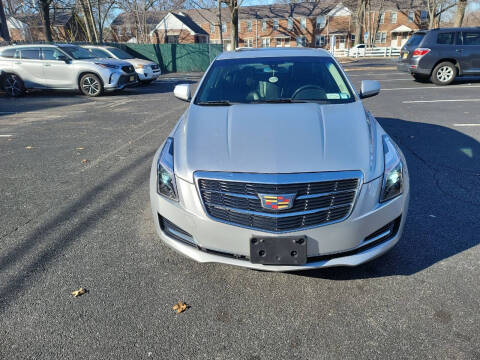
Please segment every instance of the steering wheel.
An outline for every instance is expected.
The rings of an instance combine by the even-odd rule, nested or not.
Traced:
[[[322,93],[320,94],[325,94],[325,92],[323,88],[317,85],[307,85],[309,84],[302,86],[299,88],[292,94],[291,99],[295,99],[298,95],[300,93],[303,91],[308,90],[318,90]]]

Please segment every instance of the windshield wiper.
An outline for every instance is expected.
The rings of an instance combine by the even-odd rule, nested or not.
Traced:
[[[278,99],[274,99],[256,100],[250,102],[253,103],[304,103],[308,101],[303,100],[299,100],[288,98],[280,98]]]
[[[197,102],[196,105],[207,106],[231,106],[232,104],[232,103],[226,100],[219,100],[215,101],[211,101],[201,102]]]

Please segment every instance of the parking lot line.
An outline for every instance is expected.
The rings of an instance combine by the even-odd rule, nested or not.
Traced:
[[[451,90],[457,88],[476,88],[480,87],[480,85],[456,85],[452,86],[434,86],[418,87],[398,88],[382,89],[382,91],[387,91],[406,90],[410,90],[429,89],[449,89]]]
[[[480,126],[480,123],[471,123],[469,124],[453,124],[453,126],[460,127],[478,126]]]
[[[0,134],[0,137],[8,137],[6,138],[11,137],[14,135],[8,134]]]
[[[432,100],[417,100],[407,101],[403,101],[401,102],[406,104],[409,103],[429,103],[448,102],[476,102],[480,101],[480,99],[478,98],[476,99],[452,99]]]

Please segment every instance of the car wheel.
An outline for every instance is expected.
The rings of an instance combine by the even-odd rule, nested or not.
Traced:
[[[431,78],[432,82],[437,85],[448,85],[452,83],[455,78],[457,74],[457,69],[453,63],[449,62],[442,62],[437,65],[434,69],[432,73]]]
[[[101,81],[97,75],[93,74],[86,74],[81,77],[79,84],[79,88],[82,93],[87,96],[94,97],[101,95],[103,92],[103,86]]]
[[[25,87],[23,82],[22,79],[18,76],[14,74],[6,74],[3,80],[3,88],[7,95],[12,97],[16,97],[23,96],[25,93]]]

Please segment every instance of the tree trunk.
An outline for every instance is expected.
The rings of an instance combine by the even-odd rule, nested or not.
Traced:
[[[3,5],[2,0],[0,0],[0,36],[6,41],[10,41],[10,37],[5,15]]]
[[[93,17],[93,13],[92,6],[90,0],[86,0],[87,2],[88,13],[90,25],[93,37],[94,42],[98,43],[98,39],[95,22]]]
[[[461,27],[462,25],[465,13],[465,10],[467,6],[467,0],[458,0],[457,7],[454,24],[454,27]]]
[[[222,26],[221,9],[221,2],[222,1],[218,0],[218,12],[219,24],[219,28],[220,42],[222,45],[223,47],[223,35]]]
[[[87,6],[85,0],[80,0],[81,8],[82,6],[83,17],[85,24],[87,34],[87,38],[88,42],[92,42],[92,34],[91,30],[90,23],[89,19]]]
[[[50,1],[46,0],[39,0],[43,24],[44,35],[47,42],[53,42],[50,23],[50,12],[49,14],[50,6]]]
[[[356,18],[355,27],[355,45],[362,43],[362,23],[364,15],[364,12],[365,0],[357,0]]]
[[[239,47],[238,40],[239,40],[238,33],[238,9],[237,2],[238,1],[234,0],[232,1],[231,14],[231,26],[232,30],[231,31],[232,45],[232,49],[235,49]]]

